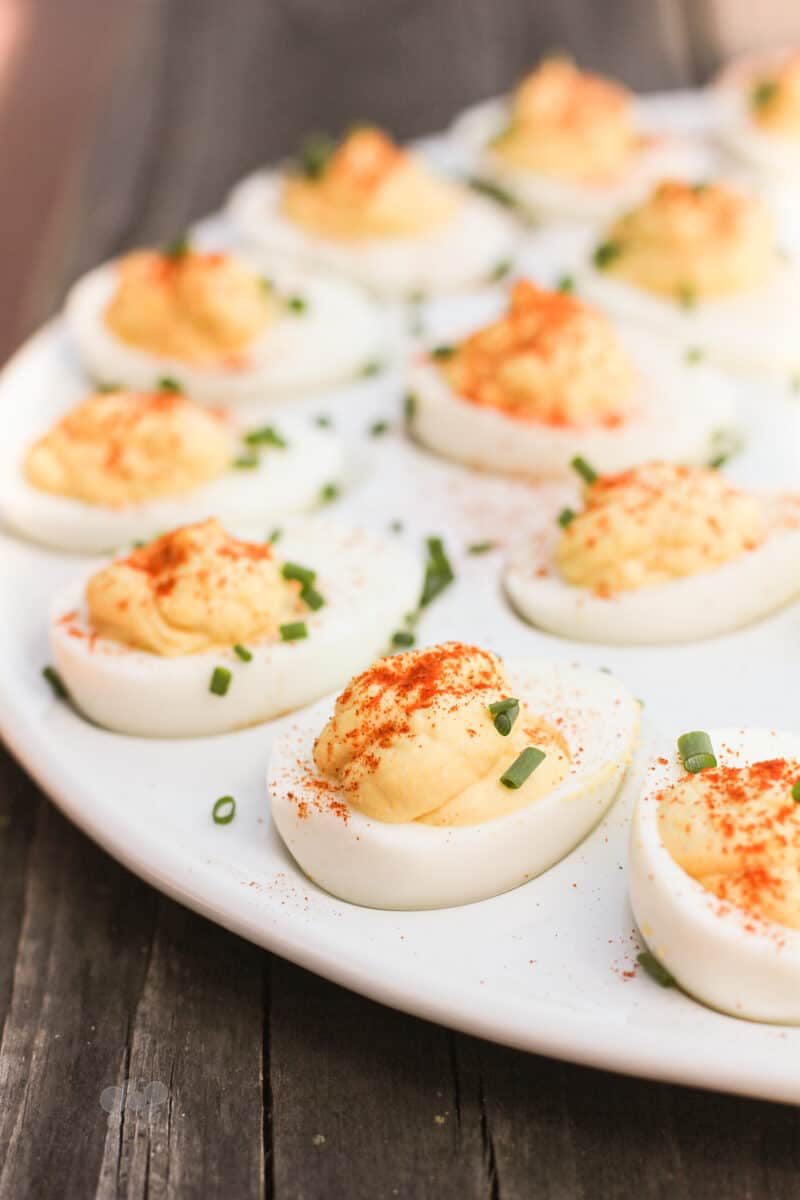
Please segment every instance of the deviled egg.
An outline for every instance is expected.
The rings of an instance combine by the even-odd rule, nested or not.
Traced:
[[[582,70],[566,57],[548,57],[521,81],[509,98],[485,102],[465,112],[450,131],[457,148],[461,147],[476,175],[533,216],[544,215],[559,219],[597,220],[609,217],[617,209],[635,201],[663,173],[702,169],[705,161],[699,149],[666,134],[646,130],[643,112],[632,94],[621,84]]]
[[[447,291],[476,285],[492,277],[500,264],[506,264],[513,247],[514,227],[510,219],[493,204],[462,185],[439,177],[413,152],[397,145],[389,136],[374,127],[358,127],[337,143],[317,138],[307,145],[297,162],[283,169],[261,171],[240,183],[229,198],[228,213],[240,236],[270,254],[303,259],[351,276],[384,297],[407,299],[418,293]]]
[[[340,482],[345,461],[340,437],[293,416],[268,425],[246,427],[225,412],[201,407],[174,389],[143,393],[116,390],[92,395],[64,416],[30,446],[20,449],[19,461],[7,467],[0,483],[0,518],[15,532],[51,547],[72,552],[103,553],[137,539],[151,539],[160,531],[215,515],[231,525],[256,524],[314,507],[326,486]]]
[[[228,252],[198,252],[182,241],[165,251],[141,250],[92,270],[74,285],[67,298],[64,316],[84,367],[97,382],[147,391],[161,376],[174,379],[199,402],[226,403],[266,400],[281,394],[333,384],[355,375],[383,349],[383,319],[371,300],[345,280],[278,271],[262,277],[251,264]]]
[[[564,637],[608,643],[659,643],[684,641],[722,634],[763,617],[793,599],[800,591],[800,500],[790,496],[757,496],[736,488],[717,470],[654,461],[612,476],[597,476],[588,463],[577,460],[575,465],[586,481],[582,497],[559,511],[543,501],[538,507],[539,528],[512,551],[503,574],[506,591],[518,613],[532,624]]]
[[[612,312],[695,347],[725,366],[748,372],[772,374],[789,380],[800,366],[800,272],[779,255],[771,214],[758,198],[722,183],[695,184],[665,179],[643,203],[614,221],[596,246],[580,286],[583,292]]]
[[[800,50],[785,50],[768,56],[757,56],[735,63],[724,72],[720,80],[718,94],[722,109],[721,137],[726,147],[748,166],[767,179],[787,179],[795,183],[800,182]]]
[[[678,752],[666,751],[653,762],[633,819],[630,848],[630,891],[633,910],[642,936],[663,970],[696,999],[731,1015],[761,1021],[800,1024],[800,736],[794,733],[736,728],[686,733],[678,739]]]
[[[628,330],[622,335],[602,312],[571,293],[543,290],[527,280],[519,280],[511,289],[508,311],[492,323],[453,345],[439,347],[413,362],[410,375],[409,432],[441,455],[481,468],[536,478],[565,475],[575,454],[586,457],[604,471],[620,470],[642,460],[657,445],[663,458],[692,462],[708,461],[714,440],[735,424],[729,383],[706,364],[687,362],[685,349]]]
[[[226,732],[270,719],[305,705],[334,689],[383,650],[408,611],[415,608],[422,584],[422,564],[399,545],[318,521],[288,525],[277,543],[248,541],[229,535],[217,520],[213,519],[171,532],[88,576],[56,598],[49,631],[55,667],[76,708],[99,725],[122,733],[154,737],[182,737]]]
[[[553,661],[526,661],[506,666],[493,654],[477,647],[451,642],[382,659],[351,681],[331,709],[329,701],[308,711],[276,742],[268,771],[273,820],[284,842],[303,870],[321,887],[350,902],[385,909],[419,909],[465,904],[508,891],[548,869],[586,837],[614,799],[626,770],[638,731],[638,704],[620,683],[605,674]]]

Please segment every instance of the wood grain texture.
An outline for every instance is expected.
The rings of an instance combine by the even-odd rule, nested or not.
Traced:
[[[0,752],[0,1199],[273,1197],[280,1200],[376,1200],[397,1196],[441,1200],[594,1200],[795,1197],[800,1191],[799,1110],[630,1080],[509,1051],[394,1013],[276,960],[164,899],[119,867],[62,819],[11,760]],[[0,128],[17,130],[5,168],[13,177],[0,195],[1,228],[14,231],[16,284],[0,294],[0,345],[59,304],[67,283],[93,262],[133,244],[171,236],[216,204],[241,172],[288,151],[308,129],[371,116],[407,136],[441,126],[463,104],[500,90],[543,49],[564,45],[585,62],[650,87],[689,82],[715,63],[716,15],[691,0],[611,0],[603,4],[562,0],[384,0],[367,7],[362,0],[143,0],[119,7],[92,0],[31,0],[31,40],[9,86],[16,108],[0,109]],[[38,156],[22,153],[18,116],[33,104]],[[48,72],[57,58],[59,86],[51,90]]]

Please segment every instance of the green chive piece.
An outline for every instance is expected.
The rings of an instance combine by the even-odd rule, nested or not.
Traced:
[[[50,686],[55,696],[60,699],[68,699],[68,691],[60,675],[54,667],[47,665],[42,670],[42,676]]]
[[[236,469],[256,469],[259,465],[259,459],[257,455],[253,454],[246,454],[238,456],[232,460],[231,466]]]
[[[311,584],[307,584],[302,587],[300,595],[303,601],[312,611],[316,611],[325,605],[325,599]]]
[[[416,289],[409,293],[407,300],[410,305],[419,305],[425,302],[427,298],[427,295],[425,291],[421,289]]]
[[[339,497],[340,491],[339,485],[334,482],[329,482],[323,486],[320,492],[319,499],[321,503],[331,503]]]
[[[692,731],[683,734],[678,738],[677,745],[680,757],[687,772],[694,774],[703,770],[716,767],[717,763],[710,737],[706,731]]]
[[[537,747],[529,746],[521,753],[500,778],[500,782],[506,787],[516,790],[520,788],[546,757],[545,753]]]
[[[446,360],[450,358],[455,354],[456,350],[454,346],[446,344],[435,346],[431,351],[431,355],[434,359],[441,360]]]
[[[190,244],[187,235],[181,235],[168,244],[165,248],[163,256],[176,260],[184,257],[190,253]]]
[[[219,798],[215,803],[212,810],[212,816],[214,823],[221,825],[225,825],[232,822],[234,818],[236,809],[236,802],[234,798],[228,795]]]
[[[322,133],[315,133],[308,136],[300,149],[297,159],[300,172],[308,179],[318,179],[325,171],[336,149],[336,142],[327,135]]]
[[[263,292],[267,294],[272,292],[274,287],[273,280],[263,275],[260,279],[260,285]]]
[[[596,482],[598,478],[598,474],[590,464],[582,456],[578,455],[573,458],[570,464],[573,470],[577,472],[586,483],[590,485]]]
[[[422,595],[420,601],[420,608],[425,607],[445,589],[455,578],[455,574],[444,548],[443,540],[439,537],[428,537],[427,542],[428,558]]]
[[[489,282],[499,282],[510,274],[513,266],[512,260],[507,259],[499,260],[488,276]]]
[[[610,240],[600,244],[596,248],[593,255],[593,260],[594,264],[598,269],[603,270],[613,263],[622,253],[624,248],[622,242]]]
[[[402,521],[398,520],[393,520],[389,526],[390,531],[396,534],[402,533],[404,529],[404,525]]]
[[[507,208],[516,208],[516,202],[513,196],[507,191],[492,181],[479,177],[469,177],[466,182],[471,189],[484,196]]]
[[[121,386],[117,383],[106,382],[98,385],[96,391],[100,394],[108,394],[122,390]]]
[[[487,541],[471,543],[467,547],[467,554],[474,556],[479,556],[488,553],[494,549],[496,545],[494,541]]]
[[[503,736],[508,736],[519,715],[520,709],[519,701],[515,698],[510,698],[506,700],[496,702],[488,706],[488,711],[494,718],[495,729]]]
[[[229,669],[222,667],[215,667],[210,680],[209,689],[212,694],[220,696],[224,696],[228,691],[232,678],[232,674]]]
[[[369,431],[370,436],[375,437],[382,436],[388,432],[390,428],[389,422],[384,420],[380,420],[375,422],[370,426]]]
[[[266,540],[268,544],[274,544],[278,542],[282,535],[283,530],[279,527],[275,527],[268,536]]]
[[[283,641],[293,641],[307,638],[308,634],[307,625],[303,620],[279,625],[279,632],[280,636]]]
[[[268,445],[277,448],[284,449],[288,446],[286,440],[271,426],[266,426],[261,428],[251,431],[244,436],[244,441],[248,446]]]
[[[364,378],[374,377],[380,373],[384,368],[384,364],[378,360],[372,360],[365,363],[359,371],[359,375]]]
[[[765,79],[758,83],[753,89],[751,93],[751,105],[759,110],[769,106],[778,94],[780,85],[776,80]]]
[[[792,791],[792,798],[796,803],[800,803],[800,779],[793,784]]]
[[[689,364],[696,364],[702,361],[705,357],[706,351],[701,347],[689,347],[685,353],[685,361]]]
[[[566,274],[561,276],[556,285],[556,290],[565,294],[572,294],[575,290],[575,283],[574,278],[571,274]]]
[[[330,428],[332,425],[332,421],[329,415],[321,414],[314,418],[314,423],[320,428]]]
[[[577,514],[572,508],[566,507],[559,513],[557,520],[559,525],[563,528],[567,528],[572,522],[576,518]]]
[[[684,283],[679,286],[677,296],[677,300],[680,306],[686,309],[691,309],[697,304],[697,296],[696,289],[690,283]]]
[[[654,955],[647,951],[643,951],[637,955],[637,961],[646,973],[660,986],[666,988],[675,986],[676,981],[672,975],[659,961]]]
[[[249,649],[243,645],[238,643],[233,645],[233,650],[240,660],[244,662],[248,662],[252,661],[253,655]]]
[[[281,568],[282,577],[286,580],[292,580],[300,582],[304,586],[309,586],[313,585],[316,579],[316,571],[292,562],[285,562]]]
[[[417,408],[417,398],[414,393],[408,392],[404,398],[404,416],[407,424],[411,424],[416,414]]]
[[[287,297],[286,306],[291,313],[298,315],[305,313],[308,307],[307,301],[303,297],[296,295]]]
[[[182,393],[184,389],[180,382],[171,377],[163,377],[158,380],[157,386],[159,391],[165,392]]]
[[[415,637],[412,631],[401,630],[394,633],[391,640],[393,646],[407,648],[413,646],[415,641]]]

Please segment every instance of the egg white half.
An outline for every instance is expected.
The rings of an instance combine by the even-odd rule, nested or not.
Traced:
[[[660,458],[694,464],[708,461],[716,438],[723,432],[736,430],[736,422],[731,386],[721,374],[704,363],[687,364],[685,347],[677,348],[666,341],[628,332],[623,339],[642,376],[637,413],[617,427],[564,428],[507,416],[500,411],[464,400],[454,392],[437,366],[422,358],[411,364],[409,386],[417,402],[408,428],[419,441],[443,456],[482,469],[532,478],[551,478],[570,474],[570,462],[575,455],[584,456],[601,474],[623,470],[651,457],[656,450]]]
[[[578,640],[617,644],[651,644],[690,641],[723,634],[762,618],[791,601],[800,591],[800,505],[790,497],[761,498],[768,535],[758,547],[707,571],[634,590],[617,592],[607,597],[565,581],[558,570],[555,553],[562,532],[556,517],[566,503],[579,510],[581,505],[577,496],[558,503],[556,497],[542,495],[535,511],[533,532],[513,549],[504,568],[504,588],[514,608],[528,622],[554,634]]]
[[[341,482],[346,464],[342,438],[329,431],[315,428],[295,417],[282,417],[271,425],[286,440],[286,448],[256,447],[258,467],[231,468],[220,477],[181,495],[118,507],[105,506],[41,491],[26,479],[21,456],[0,481],[0,520],[13,531],[37,543],[72,553],[107,553],[136,540],[149,540],[164,531],[215,516],[228,526],[261,524],[266,528],[271,520],[315,507],[325,484]],[[251,453],[248,447],[233,448],[232,457]]]
[[[427,909],[471,903],[510,890],[547,870],[581,842],[602,817],[619,790],[638,732],[639,704],[618,681],[605,673],[545,659],[506,663],[514,695],[560,729],[574,757],[567,778],[548,795],[509,815],[471,826],[443,828],[416,823],[390,824],[372,820],[350,807],[336,786],[321,794],[314,781],[322,779],[312,759],[313,745],[333,707],[330,699],[305,713],[274,745],[267,776],[274,822],[287,847],[307,875],[322,888],[351,903],[382,909]],[[328,801],[341,801],[334,812]]]
[[[52,610],[49,634],[54,663],[77,709],[100,726],[122,733],[147,737],[188,737],[224,733],[274,718],[310,703],[341,685],[385,651],[393,632],[417,605],[423,580],[422,562],[400,543],[385,541],[363,532],[343,529],[323,521],[298,521],[286,527],[278,545],[281,559],[298,562],[317,571],[316,589],[325,597],[325,606],[297,617],[307,622],[308,638],[294,641],[249,641],[252,661],[243,663],[229,647],[181,657],[163,657],[91,635],[84,597],[86,577],[58,595]],[[215,667],[226,667],[233,676],[226,696],[213,695],[208,688]]]
[[[683,989],[707,1005],[734,1016],[760,1021],[800,1024],[800,932],[757,917],[733,905],[724,904],[680,867],[662,842],[658,827],[658,795],[685,775],[676,751],[673,747],[652,762],[647,772],[646,789],[636,808],[631,829],[629,875],[631,903],[639,929],[651,952],[668,970]],[[800,758],[800,735],[771,730],[723,729],[709,731],[719,765],[737,767],[777,757]]]
[[[116,287],[116,265],[109,262],[89,272],[74,285],[67,297],[64,316],[84,368],[100,384],[115,384],[138,390],[152,390],[160,377],[174,378],[197,402],[230,404],[259,401],[334,384],[357,375],[367,363],[379,358],[388,344],[384,317],[372,300],[346,280],[300,272],[269,270],[270,279],[278,296],[300,296],[305,302],[305,311],[278,315],[241,356],[242,362],[234,366],[203,367],[152,354],[121,341],[102,319]]]
[[[461,154],[465,169],[500,186],[532,217],[540,216],[558,220],[601,221],[611,217],[618,209],[631,206],[660,178],[670,175],[697,177],[705,175],[709,168],[709,154],[703,145],[660,132],[643,130],[643,135],[651,139],[622,173],[611,182],[595,183],[568,180],[507,165],[497,156],[487,152],[487,144],[509,124],[510,110],[507,99],[494,99],[469,108],[454,123],[448,135]]]
[[[698,302],[694,307],[682,307],[677,301],[658,296],[588,265],[581,274],[576,285],[582,294],[621,319],[639,323],[655,332],[700,349],[719,365],[744,374],[763,375],[789,382],[800,368],[800,270],[788,263],[780,263],[767,283],[740,295]]]
[[[374,238],[347,242],[315,236],[294,223],[281,212],[280,199],[283,180],[282,172],[263,170],[243,180],[232,192],[226,210],[239,235],[272,256],[285,255],[348,275],[384,298],[407,299],[417,292],[430,293],[458,290],[486,282],[499,264],[507,261],[513,252],[516,233],[514,223],[495,204],[467,191],[451,222],[426,235]]]

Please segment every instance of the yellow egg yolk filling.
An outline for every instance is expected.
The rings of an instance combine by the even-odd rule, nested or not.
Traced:
[[[92,396],[64,417],[29,449],[24,465],[25,476],[36,489],[97,505],[117,507],[183,494],[223,474],[231,460],[235,440],[221,415],[203,409],[177,393],[165,391],[151,394],[117,391]]]
[[[567,775],[571,755],[561,732],[520,704],[519,715],[506,737],[499,733],[488,705],[513,697],[502,663],[490,652],[454,642],[384,658],[354,679],[337,700],[334,714],[315,743],[314,758],[319,771],[336,779],[349,804],[367,816],[386,823],[416,822],[439,826],[471,825],[496,818],[530,805],[554,789]],[[546,756],[516,791],[503,785],[499,778],[528,746],[537,746]]]
[[[143,250],[127,256],[118,266],[116,290],[104,313],[105,324],[120,340],[137,349],[197,366],[235,364],[272,321],[276,310],[262,279],[228,255],[187,252],[172,255]]]
[[[771,217],[761,200],[738,192],[722,184],[688,184],[674,179],[662,182],[642,205],[617,219],[594,254],[597,267],[648,291],[673,298],[687,308],[704,299],[732,295],[759,287],[770,275],[776,266],[775,236]]]
[[[434,177],[413,154],[397,145],[383,131],[364,126],[345,137],[322,168],[311,177],[300,173],[288,175],[283,186],[282,207],[289,220],[322,237],[342,240],[423,235],[435,231],[452,218],[461,200],[458,187]]]
[[[721,901],[721,912],[734,905],[758,916],[794,928],[800,928],[800,806],[792,797],[792,787],[800,778],[800,762],[776,758],[741,767],[720,767],[689,775],[664,792],[659,801],[658,826],[663,843],[678,865]]]
[[[585,488],[585,508],[565,526],[555,553],[562,577],[571,584],[604,593],[639,589],[710,570],[755,548],[764,538],[764,523],[761,507],[755,498],[731,486],[716,470],[655,462],[614,475],[600,477]]]
[[[271,546],[240,541],[227,533],[216,519],[175,530],[94,574],[87,583],[86,596],[90,625],[99,636],[161,656],[176,657],[260,639],[276,639],[281,624],[290,622],[302,609],[298,583],[285,580]]]
[[[453,391],[473,403],[498,409],[506,415],[557,426],[617,425],[633,411],[636,382],[635,368],[606,317],[571,295],[540,289],[524,279],[513,286],[508,312],[494,323],[470,336],[447,356],[436,358]]]
[[[545,61],[522,81],[512,96],[510,124],[491,143],[490,152],[510,166],[570,180],[601,183],[622,172],[639,147],[634,128],[630,95],[625,88],[599,76],[580,71],[567,58],[552,58]]]

